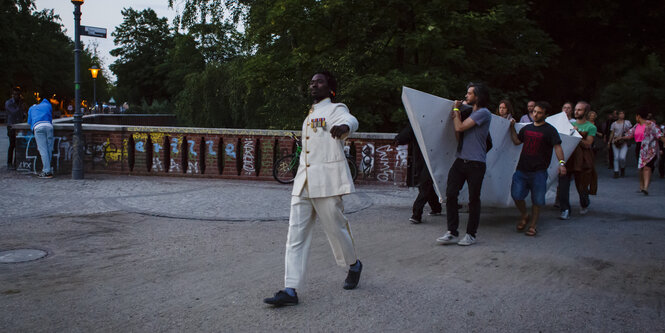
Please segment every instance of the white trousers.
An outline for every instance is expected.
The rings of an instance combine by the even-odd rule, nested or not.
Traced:
[[[614,172],[619,172],[621,168],[625,168],[627,151],[628,151],[628,147],[625,143],[619,148],[617,148],[616,145],[612,144],[612,146],[614,158],[613,164],[614,168]]]
[[[344,208],[341,196],[318,198],[310,198],[298,196],[292,196],[290,217],[285,256],[285,288],[300,289],[303,285],[314,223],[318,217],[331,246],[337,264],[344,267],[354,264],[357,259],[354,243],[350,227],[346,218],[343,213]]]

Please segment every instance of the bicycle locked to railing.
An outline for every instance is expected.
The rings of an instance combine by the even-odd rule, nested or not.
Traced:
[[[302,151],[301,139],[292,131],[289,135],[294,141],[296,146],[294,153],[279,158],[273,165],[273,176],[279,183],[288,184],[293,182],[297,172],[299,165],[300,156]],[[357,168],[352,158],[347,155],[347,163],[353,179],[354,181],[357,177]]]

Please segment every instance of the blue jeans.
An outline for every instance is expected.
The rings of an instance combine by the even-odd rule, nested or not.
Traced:
[[[547,170],[542,170],[531,172],[524,172],[516,169],[512,179],[511,190],[511,195],[514,200],[518,200],[520,201],[525,199],[529,192],[531,192],[531,200],[534,206],[545,206],[545,196],[547,189]]]
[[[50,124],[45,126],[38,126],[34,131],[35,138],[37,145],[39,153],[40,153],[43,166],[42,171],[43,173],[47,173],[52,172],[51,164],[54,141],[53,128]]]

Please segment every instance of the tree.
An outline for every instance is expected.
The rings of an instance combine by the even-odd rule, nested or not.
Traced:
[[[173,37],[166,18],[158,18],[154,10],[148,9],[137,11],[131,8],[126,8],[121,11],[124,17],[123,22],[112,34],[115,43],[118,47],[111,51],[111,55],[119,58],[109,67],[117,77],[118,93],[120,97],[137,106],[144,99],[149,106],[154,100],[168,100],[170,96],[164,83],[168,77],[168,68],[161,65],[167,62],[168,51],[173,47]]]
[[[316,70],[326,68],[337,74],[341,86],[339,100],[349,104],[366,131],[391,131],[397,129],[405,119],[401,103],[401,86],[406,85],[444,96],[462,96],[467,82],[479,79],[486,81],[494,90],[496,97],[510,96],[524,98],[542,78],[542,72],[557,51],[548,36],[526,15],[528,7],[524,1],[512,1],[508,3],[486,3],[481,6],[462,0],[415,1],[391,0],[386,2],[334,0],[330,1],[290,0],[254,1],[186,0],[183,13],[179,20],[182,27],[187,28],[210,22],[231,23],[244,26],[245,32],[241,39],[238,58],[221,63],[236,75],[227,76],[232,81],[219,96],[229,100],[230,113],[246,116],[249,122],[259,122],[260,127],[297,128],[308,107],[307,82]]]
[[[33,0],[0,0],[0,45],[2,45],[2,57],[0,57],[0,83],[3,93],[8,92],[11,86],[21,86],[24,92],[24,96],[30,104],[34,101],[33,92],[38,90],[65,103],[71,100],[74,94],[74,42],[64,34],[60,18],[50,10],[37,11]],[[82,68],[88,68],[95,56],[94,50],[86,49],[81,53],[81,62]],[[88,86],[82,85],[83,96],[92,96],[92,83]],[[98,80],[102,93],[107,83],[106,79],[103,74]]]

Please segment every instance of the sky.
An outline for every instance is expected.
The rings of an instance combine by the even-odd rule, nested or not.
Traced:
[[[157,13],[158,17],[166,17],[170,24],[176,15],[176,10],[168,8],[168,0],[85,0],[81,8],[81,25],[99,27],[107,29],[107,39],[82,36],[81,41],[87,46],[96,43],[101,58],[103,62],[102,68],[107,71],[107,77],[114,78],[107,67],[116,60],[108,53],[115,48],[111,34],[117,25],[118,26],[124,21],[121,12],[123,8],[132,8],[138,10],[142,10],[147,8],[151,8]],[[54,13],[59,15],[69,37],[74,41],[74,6],[70,0],[35,0],[37,10],[48,9],[54,9]]]

